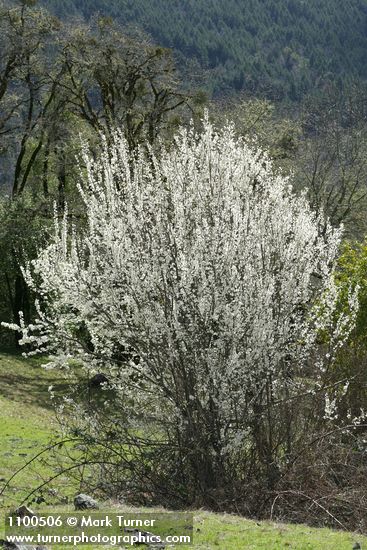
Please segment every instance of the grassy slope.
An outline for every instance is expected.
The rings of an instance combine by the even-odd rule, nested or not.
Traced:
[[[57,429],[47,388],[52,384],[61,391],[64,383],[62,379],[57,377],[57,373],[41,368],[39,360],[26,360],[21,357],[2,354],[0,360],[0,480],[7,479],[35,455],[46,446],[52,433]],[[46,465],[37,462],[37,465],[29,467],[16,477],[6,492],[0,498],[0,506],[11,506],[21,501],[34,488],[38,486],[49,472]],[[0,487],[4,484],[1,480]]]
[[[43,370],[37,360],[27,360],[9,355],[0,355],[0,491],[6,479],[35,454],[45,446],[57,428],[50,405],[47,388],[52,384],[60,392],[63,388],[63,382],[56,372]],[[313,529],[303,525],[295,526],[269,522],[260,523],[229,515],[221,515],[198,511],[195,515],[194,535],[196,544],[191,548],[212,550],[217,548],[221,550],[259,549],[274,550],[286,549],[307,550],[350,550],[357,539],[367,550],[367,538],[351,534],[325,529]],[[49,472],[47,464],[37,462],[33,467],[29,467],[13,480],[11,487],[0,499],[0,510],[3,512],[21,501]],[[61,479],[54,485],[63,496],[72,496],[78,488],[72,483],[67,483],[65,479]],[[72,505],[56,506],[49,506],[49,512],[59,511],[72,511]],[[106,510],[112,507],[106,505]]]

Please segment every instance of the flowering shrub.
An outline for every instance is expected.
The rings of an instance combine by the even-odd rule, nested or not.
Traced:
[[[312,212],[304,196],[296,196],[288,179],[274,172],[267,155],[236,138],[230,126],[217,133],[205,120],[202,134],[183,129],[169,148],[162,147],[158,156],[142,149],[131,157],[125,139],[117,132],[112,145],[105,143],[102,155],[96,160],[85,151],[86,174],[80,187],[88,224],[76,232],[66,219],[56,222],[52,241],[25,270],[26,279],[39,295],[39,321],[32,326],[22,326],[23,343],[34,344],[37,351],[54,354],[54,364],[65,365],[70,358],[78,359],[88,370],[105,372],[115,389],[125,429],[146,429],[145,441],[151,436],[163,454],[168,447],[175,463],[169,475],[180,469],[191,499],[199,495],[205,502],[212,492],[251,473],[250,462],[256,459],[270,489],[276,483],[282,462],[292,451],[292,406],[282,407],[298,394],[319,387],[324,365],[317,338],[324,329],[331,335],[327,362],[349,333],[349,315],[334,316],[337,294],[332,274],[341,234]]]

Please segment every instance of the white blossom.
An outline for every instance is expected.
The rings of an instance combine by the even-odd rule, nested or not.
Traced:
[[[202,134],[196,134],[193,129],[180,131],[173,145],[162,147],[159,156],[141,149],[133,159],[122,135],[117,133],[112,144],[105,140],[102,156],[96,161],[85,150],[86,175],[80,186],[87,219],[86,227],[78,232],[69,227],[67,212],[60,223],[56,214],[53,240],[24,271],[27,282],[40,295],[39,317],[32,327],[21,326],[23,341],[58,357],[59,364],[67,364],[70,357],[76,358],[89,369],[104,368],[121,391],[143,403],[148,402],[157,415],[171,414],[185,424],[188,414],[208,416],[211,410],[220,429],[224,449],[229,442],[238,445],[253,413],[252,405],[269,379],[280,394],[286,385],[293,384],[294,372],[300,374],[317,346],[317,336],[325,327],[332,332],[332,348],[337,348],[350,332],[350,317],[335,317],[337,290],[333,281],[334,264],[341,237],[341,230],[333,228],[311,210],[304,195],[296,195],[288,178],[275,173],[268,157],[235,137],[231,126],[217,133],[206,120]],[[121,349],[138,359],[121,359]],[[326,402],[326,415],[333,403]],[[357,308],[353,294],[351,308]]]

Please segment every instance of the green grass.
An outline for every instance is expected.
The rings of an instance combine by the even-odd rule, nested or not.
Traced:
[[[270,522],[258,522],[247,520],[243,518],[229,515],[218,515],[210,513],[199,513],[195,518],[194,538],[196,542],[194,548],[212,550],[216,549],[224,550],[257,549],[276,550],[284,549],[305,550],[352,550],[354,542],[358,541],[367,548],[367,539],[347,533],[339,532],[328,529],[315,529],[302,525],[289,525]],[[197,529],[201,529],[198,534]]]
[[[65,390],[65,382],[59,373],[42,368],[40,359],[25,359],[20,356],[0,354],[0,491],[5,482],[19,469],[47,446],[51,440],[58,433],[58,425],[54,416],[53,407],[48,390],[49,386],[53,385],[55,393],[59,394]],[[15,506],[52,474],[52,470],[43,459],[48,457],[44,455],[38,460],[31,464],[17,475],[6,490],[0,497],[0,506],[5,507]],[[65,497],[66,493],[73,493],[75,488],[67,485],[67,480],[60,478],[52,487],[62,486],[64,490],[60,498]]]
[[[61,394],[65,389],[65,382],[58,372],[43,369],[39,360],[25,359],[19,356],[1,354],[0,362],[0,491],[6,480],[32,457],[45,447],[56,434],[58,429],[48,391],[48,386],[53,385],[55,392]],[[302,525],[288,525],[270,522],[258,522],[231,515],[215,514],[204,511],[196,511],[194,515],[194,546],[189,547],[200,550],[240,550],[244,549],[289,550],[351,550],[355,541],[360,542],[362,549],[367,549],[367,538],[360,535],[327,529],[315,529]],[[47,462],[38,460],[15,477],[10,486],[0,498],[0,507],[2,514],[18,505],[28,493],[35,488],[52,473],[52,468]],[[76,483],[62,476],[52,484],[57,493],[57,498],[48,498],[47,488],[43,493],[50,504],[46,506],[33,504],[33,508],[52,513],[70,512],[74,509],[71,504],[58,504],[62,499],[69,498],[69,502],[78,489]],[[110,510],[118,505],[113,503],[105,503],[101,509]],[[139,511],[126,506],[119,506],[118,510],[137,512]],[[91,546],[80,547],[80,550],[91,550]],[[54,546],[54,550],[60,550],[65,547]],[[150,509],[145,511],[150,513],[155,511]]]

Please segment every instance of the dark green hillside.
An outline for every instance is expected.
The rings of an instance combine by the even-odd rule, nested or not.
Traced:
[[[130,23],[138,24],[148,31],[159,44],[176,49],[180,56],[187,58],[196,58],[202,66],[212,70],[209,80],[215,94],[242,89],[263,91],[275,97],[297,99],[316,85],[320,87],[325,86],[328,81],[337,79],[341,82],[356,77],[367,78],[367,0],[104,0],[42,0],[42,3],[62,17],[79,14],[88,17],[96,12],[115,17],[123,24]]]

